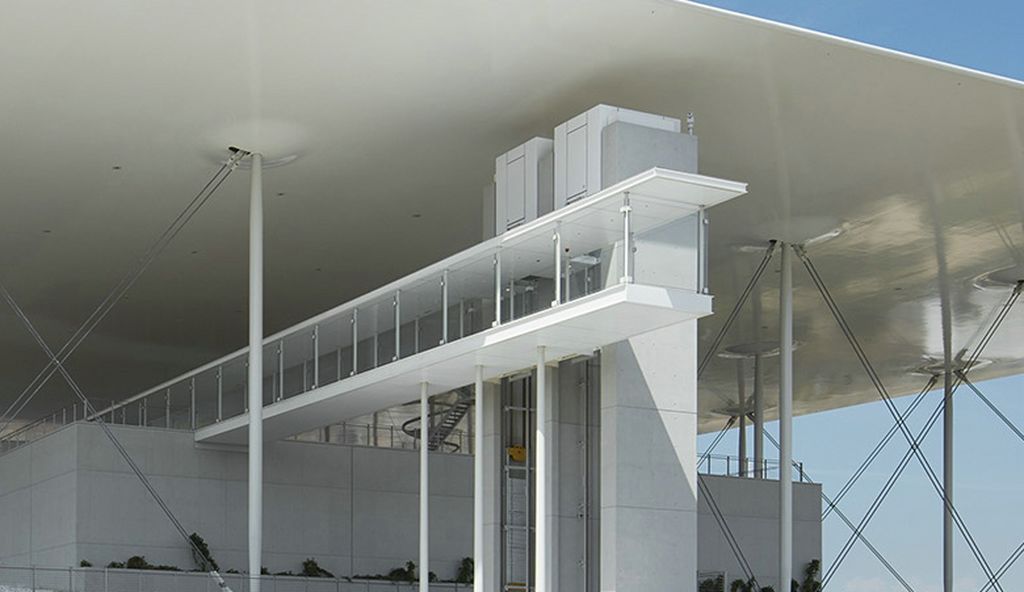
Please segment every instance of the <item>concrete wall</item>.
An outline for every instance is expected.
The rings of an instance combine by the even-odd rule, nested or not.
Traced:
[[[67,566],[86,558],[97,566],[139,554],[151,562],[191,567],[192,558],[177,533],[96,425],[78,423],[0,458],[0,563]],[[322,566],[338,575],[383,573],[417,557],[418,501],[417,452],[298,442],[276,442],[265,446],[264,564],[272,571],[300,570],[303,559],[314,556]],[[119,438],[188,531],[197,531],[206,539],[222,569],[244,569],[246,562],[246,457],[244,451],[196,448],[191,433],[151,428],[115,426]],[[431,570],[443,578],[453,577],[460,558],[472,555],[472,456],[439,454],[431,456]]]
[[[75,424],[0,457],[0,564],[67,566],[86,558],[98,566],[140,553],[152,562],[191,567],[191,557],[165,518],[95,425]],[[416,452],[281,441],[266,447],[265,563],[271,571],[298,570],[303,559],[311,556],[337,575],[382,573],[417,556],[417,459]],[[246,515],[246,455],[240,451],[196,449],[188,432],[116,426],[115,431],[188,530],[202,533],[224,569],[245,567]],[[579,514],[584,497],[582,471],[586,459],[582,426],[590,422],[594,446],[599,440],[596,416],[587,421],[580,389],[586,365],[564,365],[558,373],[559,474],[557,507],[559,544],[557,570],[561,590],[583,590],[583,522]],[[775,481],[709,476],[703,477],[759,580],[768,585],[777,578],[778,487]],[[451,577],[460,558],[472,555],[472,457],[452,455],[431,456],[431,569],[444,578]],[[808,561],[821,558],[820,485],[794,484],[794,574],[800,574]],[[744,575],[702,496],[698,496],[696,561],[699,571],[725,571],[731,581]],[[497,473],[487,480],[488,555],[496,558],[500,533],[496,509]],[[497,433],[499,399],[496,385],[488,385],[493,404],[486,423],[491,457],[501,453]],[[598,487],[591,487],[591,586],[597,580]],[[499,574],[493,570],[487,579],[496,583]],[[672,566],[679,559],[674,555],[666,562]]]
[[[0,563],[23,565],[37,564],[66,566],[77,562],[75,547],[76,525],[76,484],[77,434],[75,428],[65,428],[49,435],[32,444],[20,447],[0,457]]]
[[[778,591],[779,481],[717,476],[703,476],[704,480],[759,583],[763,586],[773,585]],[[821,558],[821,488],[818,484],[793,483],[794,522],[793,537],[794,578],[801,582],[807,562]],[[701,571],[727,572],[727,585],[736,579],[747,579],[712,514],[706,499],[701,495],[698,500],[698,566]]]

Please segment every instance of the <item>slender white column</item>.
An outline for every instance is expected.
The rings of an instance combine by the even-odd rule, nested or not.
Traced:
[[[753,445],[754,453],[754,478],[765,478],[764,449],[764,398],[762,357],[760,353],[754,353],[754,381],[753,388],[754,410],[753,435],[754,441]],[[760,286],[751,297],[753,324],[753,334],[760,350],[762,318]]]
[[[478,365],[476,369],[474,388],[475,405],[474,416],[474,553],[474,592],[484,592],[484,563],[485,559],[484,542],[484,452],[485,448],[484,439],[485,399],[483,389],[483,367]]]
[[[263,466],[262,405],[263,277],[263,237],[262,154],[254,153],[252,157],[250,205],[249,312],[248,392],[249,396],[248,451],[248,519],[250,592],[259,592],[262,561],[262,523],[263,493],[262,472]]]
[[[954,576],[954,527],[952,511],[954,500],[953,494],[954,484],[954,464],[953,460],[954,450],[953,432],[954,428],[953,421],[954,416],[953,397],[952,362],[950,344],[947,340],[944,379],[943,424],[943,486],[946,500],[944,504],[943,519],[943,592],[952,592]]]
[[[793,328],[791,246],[783,242],[781,256],[780,307],[780,344],[779,423],[780,447],[779,472],[780,498],[780,526],[779,535],[780,585],[777,590],[789,590],[792,577],[792,415],[793,363],[792,358]]]
[[[429,505],[428,436],[429,407],[427,393],[428,383],[422,381],[420,397],[420,451],[419,459],[420,463],[419,514],[419,592],[429,592]]]
[[[747,477],[747,404],[746,387],[744,371],[744,360],[741,358],[737,360],[737,376],[738,396],[740,411],[739,415],[738,434],[738,476],[743,477]]]
[[[763,371],[760,353],[754,356],[754,428],[753,432],[754,442],[754,478],[764,478],[764,407],[763,384]]]
[[[547,449],[550,445],[549,438],[547,387],[545,357],[545,348],[541,345],[537,351],[536,374],[536,393],[535,416],[536,423],[535,448],[535,552],[535,592],[550,592],[548,582],[550,566],[548,560],[551,546],[548,510],[548,484],[550,479]]]

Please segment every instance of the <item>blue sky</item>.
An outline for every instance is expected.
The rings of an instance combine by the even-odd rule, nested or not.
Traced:
[[[1019,79],[1024,79],[1024,3],[980,0],[974,2],[849,0],[842,2],[799,0],[712,0],[708,4]],[[956,504],[990,564],[997,567],[1024,538],[1024,515],[1018,506],[1024,495],[1024,446],[976,397],[965,388],[957,392],[956,427]],[[912,463],[864,533],[918,592],[941,591],[941,503],[917,463]],[[890,415],[881,402],[798,418],[794,430],[795,456],[827,493],[836,492],[891,425]],[[871,554],[858,545],[843,564],[829,590],[836,592],[885,592],[903,590]],[[906,451],[905,443],[897,436],[841,505],[843,511],[856,522]],[[1024,377],[1015,377],[979,384],[982,391],[1019,426],[1024,426]],[[957,591],[977,592],[986,581],[964,542],[958,540],[956,568]],[[832,516],[823,524],[824,558],[827,567],[849,535],[848,528]],[[935,429],[923,448],[937,470],[941,465],[941,431]],[[1024,579],[1024,558],[1001,580],[1006,590],[1019,590]],[[930,393],[911,424],[916,427],[939,402],[940,393]],[[736,454],[735,431],[722,441],[715,453]],[[712,436],[700,437],[701,449],[709,444]],[[901,408],[909,403],[909,398],[897,401]]]

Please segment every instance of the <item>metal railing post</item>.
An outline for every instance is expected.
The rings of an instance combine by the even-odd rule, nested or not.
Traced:
[[[357,374],[358,364],[358,308],[355,309],[353,309],[351,321],[352,329],[352,369],[350,373],[350,376]]]
[[[401,302],[400,298],[401,294],[401,290],[396,290],[393,302],[394,312],[395,334],[395,352],[392,360],[398,360],[401,356],[401,342],[400,338],[401,316]]]
[[[223,366],[218,366],[216,375],[217,383],[217,422],[222,421],[223,417]]]
[[[190,393],[190,429],[195,430],[197,426],[196,392],[195,385],[195,377],[191,377],[189,385]]]
[[[170,386],[165,391],[165,427],[170,429],[171,425],[171,401]]]
[[[447,269],[445,269],[442,274],[441,286],[442,290],[442,336],[439,344],[444,344],[448,342],[449,333],[448,320],[449,315],[448,310],[449,291],[448,284],[449,273]]]
[[[282,339],[278,341],[277,348],[277,367],[278,371],[277,380],[277,395],[276,400],[278,401],[283,400],[284,396],[284,340]]]
[[[319,363],[319,324],[314,325],[312,338],[313,344],[313,379],[311,387],[313,389],[317,389],[320,383],[319,376],[320,378]]]
[[[623,207],[617,209],[623,213],[623,274],[621,284],[633,284],[633,231],[630,227],[631,215],[633,208],[630,204],[630,193],[626,192],[623,198]]]
[[[492,324],[494,326],[499,326],[501,323],[501,292],[502,288],[501,277],[501,255],[500,250],[494,256],[495,293],[495,319]]]
[[[552,238],[554,245],[554,255],[555,271],[554,275],[555,281],[554,285],[555,293],[555,297],[552,306],[556,306],[562,303],[562,257],[561,234],[561,222],[557,222],[554,234]]]

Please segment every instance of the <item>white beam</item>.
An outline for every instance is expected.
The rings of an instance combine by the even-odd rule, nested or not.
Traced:
[[[473,586],[474,592],[484,592],[484,587],[484,480],[484,452],[485,448],[484,439],[485,402],[483,388],[483,367],[477,364],[474,386],[475,409],[474,416],[474,533],[474,575]]]
[[[793,345],[792,276],[792,250],[790,245],[782,243],[781,262],[780,301],[780,344],[779,423],[780,447],[779,472],[780,500],[779,558],[780,585],[777,590],[789,590],[792,576],[792,447]]]
[[[428,423],[429,419],[428,388],[427,382],[422,382],[420,396],[420,433],[419,470],[420,474],[419,495],[419,592],[429,592],[429,488],[428,455]]]
[[[262,561],[262,474],[263,454],[262,409],[263,275],[263,235],[262,154],[254,153],[252,159],[250,202],[249,313],[248,390],[249,421],[248,426],[248,516],[250,592],[259,592]]]

